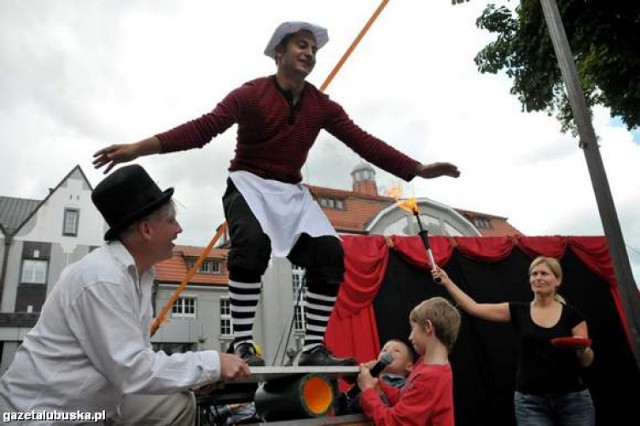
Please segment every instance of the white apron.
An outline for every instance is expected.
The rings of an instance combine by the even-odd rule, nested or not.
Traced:
[[[313,198],[307,187],[301,184],[291,184],[273,180],[265,179],[246,171],[233,171],[229,175],[235,186],[242,195],[261,226],[264,233],[268,235],[271,240],[272,254],[277,257],[283,257],[287,256],[302,233],[306,233],[313,237],[326,236],[339,236]]]

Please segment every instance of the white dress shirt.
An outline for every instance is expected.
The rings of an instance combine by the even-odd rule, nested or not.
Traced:
[[[124,394],[169,394],[216,381],[220,378],[220,361],[217,351],[207,351],[180,353],[169,356],[163,352],[153,352],[150,342],[150,324],[152,320],[151,296],[154,270],[147,271],[139,277],[133,258],[120,242],[112,242],[95,250],[65,269],[44,304],[37,324],[27,335],[15,355],[14,361],[0,380],[0,407],[3,398],[17,411],[41,410],[80,411],[106,411],[107,416],[112,415]]]
[[[265,179],[246,171],[232,171],[229,176],[238,190],[242,195],[261,226],[264,233],[268,235],[271,241],[272,252],[275,257],[284,257],[288,255],[302,233],[308,233],[311,237],[328,236],[334,236],[339,238],[337,233],[311,194],[307,187],[301,183],[295,184],[286,183],[274,180]]]

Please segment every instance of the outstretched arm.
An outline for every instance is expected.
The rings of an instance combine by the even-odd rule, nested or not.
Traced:
[[[434,162],[436,163],[424,164],[417,164],[415,171],[416,176],[419,176],[426,179],[435,178],[442,176],[448,176],[456,178],[461,174],[457,167],[453,164],[446,162]]]
[[[115,144],[102,149],[94,153],[93,165],[97,169],[106,165],[105,174],[109,172],[116,164],[132,161],[141,156],[155,154],[161,152],[161,143],[157,136],[153,136],[135,143],[127,144]]]
[[[446,272],[437,266],[431,271],[434,278],[440,278],[440,283],[448,292],[455,301],[463,310],[469,314],[489,321],[502,322],[510,322],[511,318],[508,302],[498,303],[478,303],[457,286],[448,276]]]

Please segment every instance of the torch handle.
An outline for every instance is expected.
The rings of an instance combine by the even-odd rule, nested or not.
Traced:
[[[428,238],[428,231],[423,229],[422,225],[420,221],[418,222],[420,229],[419,234],[424,245],[426,250],[429,262],[431,269],[436,269],[437,265],[430,246]],[[441,281],[441,277],[437,277],[433,279],[438,285]]]
[[[437,265],[436,265],[434,257],[430,248],[426,250],[427,251],[429,259],[431,266],[432,269],[435,269]],[[439,277],[435,277],[434,279],[435,283],[440,284],[441,282],[441,278]]]

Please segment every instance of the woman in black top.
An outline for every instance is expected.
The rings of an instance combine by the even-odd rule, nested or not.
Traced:
[[[540,256],[533,261],[529,268],[530,283],[534,296],[531,302],[478,303],[460,289],[441,268],[437,268],[432,271],[433,278],[440,278],[441,283],[460,307],[469,314],[490,321],[512,323],[516,334],[519,357],[517,365],[516,390],[514,396],[516,419],[518,425],[595,425],[595,411],[590,394],[581,377],[581,370],[593,363],[594,353],[588,342],[588,326],[581,314],[566,302],[557,292],[562,280],[562,269],[557,259]],[[570,348],[554,346],[550,340],[560,337],[580,337],[585,339],[583,344],[579,343]]]

